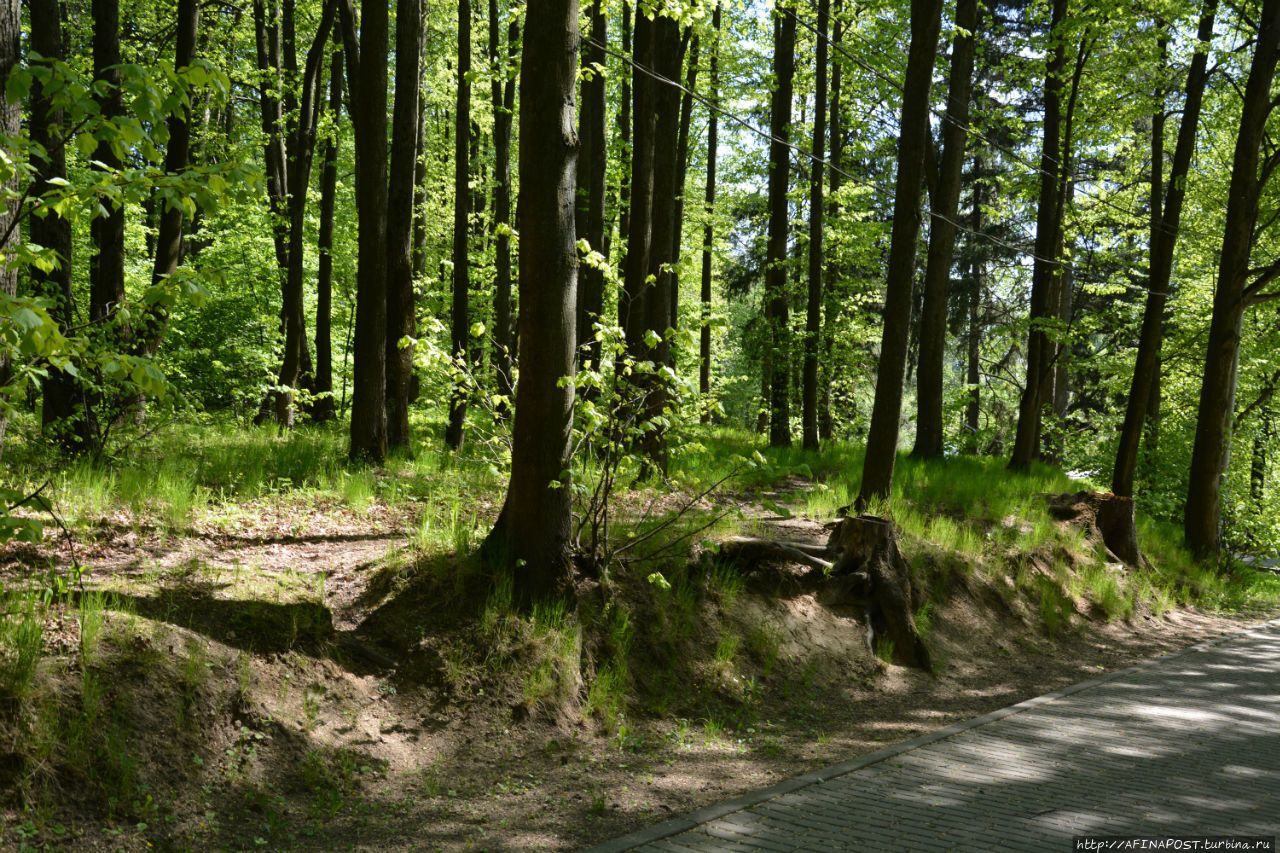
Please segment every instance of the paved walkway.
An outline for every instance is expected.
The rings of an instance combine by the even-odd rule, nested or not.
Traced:
[[[1221,638],[915,739],[637,832],[595,848],[594,853],[621,851],[963,850],[1070,851],[1073,835],[1208,836],[1275,836],[1280,830],[1280,619],[1241,633]]]

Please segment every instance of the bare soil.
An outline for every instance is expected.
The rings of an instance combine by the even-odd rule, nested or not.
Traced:
[[[115,589],[126,606],[110,614],[99,654],[80,660],[75,603],[50,612],[40,692],[29,703],[47,717],[74,710],[86,670],[110,686],[107,716],[128,738],[96,755],[95,764],[126,756],[133,776],[116,774],[114,788],[55,749],[45,765],[20,770],[5,763],[22,746],[3,739],[17,728],[0,718],[0,791],[25,783],[45,796],[24,805],[15,793],[0,806],[0,850],[572,850],[1112,670],[1259,621],[1186,610],[1110,623],[1079,601],[1077,627],[1050,637],[1027,605],[978,571],[955,580],[947,603],[934,610],[929,640],[939,665],[933,674],[886,664],[869,653],[860,614],[823,605],[811,594],[777,595],[783,565],[749,579],[736,595],[708,586],[700,590],[688,636],[675,645],[645,644],[665,630],[661,614],[635,603],[636,638],[630,677],[634,695],[620,723],[584,714],[585,685],[561,702],[528,704],[521,690],[537,648],[491,649],[476,625],[489,583],[448,556],[407,561],[402,555],[413,513],[380,509],[360,514],[325,506],[304,512],[265,501],[245,509],[238,527],[212,518],[177,536],[108,520],[77,553],[90,568],[85,586]],[[765,518],[752,502],[755,528],[816,542],[825,534],[817,521]],[[30,583],[38,552],[13,547],[0,584]],[[739,637],[736,654],[717,661],[715,651],[727,636]],[[595,673],[594,645],[583,639],[584,678]],[[66,547],[50,541],[44,553],[66,560]],[[600,586],[589,583],[583,600],[604,600]]]

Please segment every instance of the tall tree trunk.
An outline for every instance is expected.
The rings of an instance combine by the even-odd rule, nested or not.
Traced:
[[[714,8],[712,24],[714,36],[710,60],[710,90],[708,95],[711,106],[708,118],[708,138],[706,180],[704,198],[704,208],[706,219],[704,230],[701,263],[701,288],[700,293],[701,309],[699,375],[699,390],[701,397],[701,423],[709,423],[711,419],[710,393],[711,357],[712,256],[714,233],[714,222],[719,112],[719,55],[722,14],[721,4],[717,1]]]
[[[644,359],[646,347],[644,339],[645,321],[643,302],[651,250],[654,177],[656,87],[650,76],[654,71],[654,22],[637,8],[633,34],[632,109],[633,121],[631,147],[631,178],[628,185],[628,240],[624,271],[624,286],[620,304],[620,317],[624,327],[628,354],[637,360]]]
[[[1261,421],[1258,432],[1254,436],[1250,469],[1250,496],[1257,510],[1263,512],[1268,466],[1268,449],[1273,446],[1275,435],[1273,406],[1269,402],[1263,406],[1261,413]]]
[[[493,362],[497,391],[507,401],[513,396],[511,370],[513,344],[512,329],[510,234],[512,178],[510,166],[511,130],[515,93],[515,75],[513,69],[501,83],[495,73],[490,94],[494,105],[495,189],[493,226],[495,233],[494,339]],[[513,15],[508,25],[507,40],[507,61],[514,67],[519,51],[519,22]],[[491,64],[499,61],[496,19],[496,0],[490,0],[491,24],[489,47]],[[499,412],[508,412],[507,405],[499,405]]]
[[[818,414],[819,440],[829,440],[833,437],[834,423],[831,406],[831,386],[834,375],[832,360],[835,322],[840,309],[835,286],[839,276],[839,266],[834,263],[827,263],[825,287],[825,305],[821,343],[824,356],[820,367],[822,378]],[[830,189],[828,217],[836,217],[839,211],[837,194],[842,184],[844,147],[842,105],[843,57],[838,53],[834,58],[831,83],[829,183]],[[833,42],[841,45],[843,37],[842,0],[836,0],[834,10]]]
[[[659,337],[655,346],[645,345],[645,359],[656,365],[671,364],[671,340],[667,332],[673,324],[671,313],[671,292],[675,285],[676,198],[678,171],[678,136],[680,101],[678,90],[670,86],[655,86],[652,93],[654,110],[652,198],[650,218],[651,234],[647,277],[653,277],[654,284],[643,289],[643,334],[654,333]],[[646,377],[647,389],[644,406],[644,418],[655,427],[644,432],[643,443],[647,462],[665,477],[668,460],[665,429],[658,425],[670,402],[671,392],[667,379],[656,371]],[[670,80],[678,79],[683,61],[684,46],[678,24],[669,17],[659,17],[652,23],[654,67],[657,76]]]
[[[484,546],[489,558],[504,569],[515,568],[514,592],[518,600],[527,604],[567,593],[571,588],[571,509],[569,459],[573,413],[573,385],[560,380],[574,373],[574,362],[577,253],[575,248],[574,207],[576,140],[565,128],[572,128],[578,44],[578,0],[529,0],[521,70],[519,235],[520,314],[519,355],[520,381],[517,389],[511,475],[504,507]]]
[[[789,139],[792,103],[792,85],[795,68],[796,19],[792,9],[780,7],[774,12],[774,45],[773,70],[776,86],[772,94],[770,112],[770,155],[768,181],[769,226],[765,278],[765,315],[768,326],[768,342],[774,366],[769,398],[770,428],[770,446],[791,446],[789,394],[789,327],[786,276],[788,231],[788,191],[790,164]]]
[[[619,290],[617,311],[618,325],[626,332],[629,327],[628,317],[630,298],[626,277],[630,268],[631,206],[631,177],[634,171],[635,148],[633,144],[632,129],[633,98],[632,83],[638,70],[634,68],[636,57],[633,48],[631,6],[627,0],[622,1],[622,55],[629,58],[633,64],[631,74],[623,73],[620,83],[618,122],[618,136],[622,162],[632,162],[632,169],[623,168],[619,177],[618,204],[619,239],[626,242],[618,266],[624,278],[623,287]],[[622,356],[615,358],[615,365],[620,367]]]
[[[401,340],[417,335],[412,263],[415,180],[418,145],[419,103],[422,25],[421,0],[397,0],[396,87],[392,129],[387,210],[387,284],[386,397],[388,446],[412,456],[412,444],[408,417],[413,375],[413,346],[401,346]]]
[[[1066,67],[1066,43],[1062,32],[1066,24],[1068,0],[1053,0],[1049,40],[1052,46],[1047,65],[1044,93],[1043,142],[1040,166],[1040,191],[1034,254],[1027,359],[1026,381],[1021,398],[1014,446],[1009,467],[1016,470],[1028,470],[1039,449],[1043,388],[1051,351],[1043,323],[1050,313],[1053,284],[1061,265],[1056,255],[1060,181],[1062,167],[1061,142],[1063,73]]]
[[[824,263],[823,230],[824,201],[823,188],[823,161],[825,150],[827,84],[827,40],[829,17],[829,0],[819,0],[817,50],[815,73],[815,96],[810,191],[808,293],[804,347],[802,421],[803,447],[815,450],[819,447],[818,407],[818,349],[820,344]]]
[[[941,0],[911,0],[911,38],[905,78],[898,153],[898,165],[884,309],[884,324],[873,408],[858,503],[864,504],[872,498],[887,497],[890,492],[897,448],[912,303],[912,288],[916,249],[921,217],[921,189],[923,184],[926,148],[929,140],[929,94],[943,5]]]
[[[607,39],[607,21],[602,0],[595,0],[590,14],[591,42],[585,45],[582,54],[583,67],[579,124],[579,151],[577,179],[576,233],[597,253],[604,254],[604,203],[607,158],[606,135],[606,78],[604,73]],[[578,358],[581,365],[591,370],[598,369],[601,349],[594,333],[594,325],[603,315],[604,271],[589,263],[580,272],[576,325]]]
[[[52,302],[51,315],[65,335],[73,320],[72,270],[72,237],[70,220],[55,213],[29,220],[30,242],[58,253],[58,265],[48,273],[34,267],[30,272],[37,292]],[[64,111],[55,105],[52,97],[37,78],[32,85],[30,138],[44,150],[45,158],[33,155],[31,164],[35,175],[31,196],[41,197],[66,176],[66,164]],[[87,419],[77,416],[78,385],[73,376],[52,366],[43,388],[42,428],[55,437],[69,455],[85,450],[90,441]],[[32,3],[30,7],[31,48],[42,57],[42,64],[50,65],[63,59],[62,23],[58,3]]]
[[[332,55],[329,85],[329,109],[334,128],[322,151],[321,199],[318,245],[315,390],[317,399],[313,412],[314,419],[321,422],[332,420],[337,413],[333,395],[331,330],[333,265],[333,232],[336,197],[338,141],[337,129],[341,115],[343,64],[341,50],[335,50]]]
[[[339,0],[342,5],[343,34],[346,49],[356,147],[356,198],[359,223],[350,454],[352,459],[383,463],[387,447],[387,422],[385,398],[387,317],[386,258],[387,182],[387,110],[388,4],[374,0],[363,3],[362,18],[358,26],[349,0]]]
[[[262,129],[264,138],[264,167],[268,200],[271,209],[273,241],[278,267],[282,274],[288,269],[288,205],[287,160],[283,109],[280,102],[283,86],[281,76],[280,11],[276,0],[272,0],[269,9],[265,0],[254,0],[253,10],[255,27],[257,67],[262,80],[259,97]]]
[[[12,297],[17,291],[18,269],[10,260],[21,238],[19,220],[18,169],[11,169],[12,174],[1,188],[7,198],[0,212],[0,253],[4,256],[0,262],[0,293]],[[7,85],[10,74],[20,62],[21,16],[18,0],[0,0],[0,85]],[[6,96],[0,96],[0,133],[17,140],[21,128],[22,106],[20,101],[10,102]],[[12,368],[9,351],[6,347],[0,354],[0,384],[8,384]],[[2,450],[7,418],[0,414],[0,450]]]
[[[458,58],[454,140],[455,161],[454,180],[455,188],[452,259],[451,354],[457,368],[470,369],[471,364],[468,352],[470,334],[469,299],[469,227],[471,208],[469,134],[470,130],[471,8],[470,0],[458,0]],[[445,444],[452,449],[460,449],[463,442],[468,392],[465,380],[458,380],[451,395],[448,422],[445,433]]]
[[[1113,473],[1112,491],[1119,495],[1132,497],[1139,449],[1159,366],[1165,307],[1169,293],[1174,252],[1191,161],[1193,156],[1204,90],[1208,76],[1207,64],[1218,0],[1205,0],[1197,34],[1199,47],[1191,62],[1186,87],[1186,96],[1166,193],[1162,201],[1161,175],[1164,152],[1163,134],[1164,118],[1163,96],[1153,120],[1151,208],[1152,212],[1148,289],[1138,350]]]
[[[108,214],[91,220],[91,239],[95,249],[90,268],[90,320],[96,324],[101,324],[120,307],[125,298],[124,263],[125,210],[123,205],[108,199],[103,202]],[[121,91],[118,0],[92,0],[93,28],[94,80],[103,85],[103,91],[96,96],[102,118],[107,121],[116,120],[125,113]],[[94,154],[102,170],[114,173],[122,169],[122,163],[109,145],[101,145]],[[116,338],[118,344],[124,336],[122,331]]]
[[[288,245],[286,255],[286,272],[282,303],[285,344],[275,400],[275,419],[282,428],[291,429],[294,424],[293,389],[299,385],[304,368],[306,340],[305,303],[304,297],[306,204],[315,142],[314,118],[320,99],[319,86],[321,66],[329,39],[335,9],[333,2],[325,2],[318,28],[307,55],[301,80],[302,100],[289,114],[286,125],[286,185],[289,191],[285,201],[288,213]],[[294,39],[290,23],[286,40],[286,68],[296,70]],[[286,22],[293,18],[293,3],[286,3]]]
[[[674,225],[671,254],[673,270],[670,297],[670,324],[673,329],[679,327],[679,265],[683,241],[684,207],[689,157],[689,143],[694,96],[699,68],[700,38],[694,33],[688,50],[686,75],[684,85],[685,91],[681,99],[676,159],[677,173],[675,182]],[[671,347],[668,363],[675,368],[675,348]],[[687,40],[692,28],[687,28],[685,36]]]
[[[943,454],[943,366],[946,347],[946,323],[956,228],[956,220],[968,132],[969,108],[975,52],[975,32],[977,24],[977,0],[958,0],[955,12],[955,36],[953,42],[947,108],[942,124],[943,151],[933,203],[925,276],[917,380],[917,430],[913,454],[922,457],[937,457]]]
[[[1275,105],[1270,96],[1280,42],[1280,0],[1263,0],[1255,51],[1245,89],[1227,202],[1226,218],[1198,412],[1188,494],[1184,512],[1184,534],[1188,548],[1198,554],[1215,554],[1221,549],[1220,520],[1220,481],[1228,466],[1247,277],[1260,197],[1259,152],[1268,117]]]

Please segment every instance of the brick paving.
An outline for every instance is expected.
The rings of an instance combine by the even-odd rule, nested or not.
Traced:
[[[636,850],[651,853],[707,853],[711,851],[933,851],[1069,851],[1074,835],[1205,836],[1275,836],[1280,830],[1280,619],[1222,638],[1038,698],[640,831],[594,848],[594,853]]]

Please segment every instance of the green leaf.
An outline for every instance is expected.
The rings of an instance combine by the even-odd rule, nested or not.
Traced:
[[[82,133],[76,137],[76,148],[84,157],[90,157],[96,150],[98,146],[98,141],[92,134],[86,133]]]

